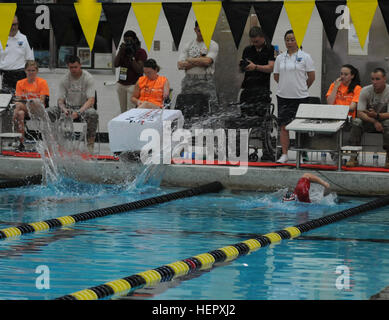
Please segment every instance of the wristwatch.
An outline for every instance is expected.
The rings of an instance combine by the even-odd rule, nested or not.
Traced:
[[[81,117],[81,113],[78,111],[76,111],[76,112],[78,116],[79,119]]]
[[[380,118],[380,116],[378,112],[377,111],[376,119],[379,120]]]

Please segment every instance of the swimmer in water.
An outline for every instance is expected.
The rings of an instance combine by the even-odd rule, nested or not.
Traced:
[[[325,189],[329,189],[330,187],[329,183],[326,182],[320,178],[313,174],[309,173],[305,173],[298,181],[296,186],[293,192],[289,191],[284,195],[282,200],[283,202],[292,201],[297,201],[297,200],[301,202],[311,203],[311,198],[310,200],[309,192],[311,185],[311,183],[316,183],[322,185]]]

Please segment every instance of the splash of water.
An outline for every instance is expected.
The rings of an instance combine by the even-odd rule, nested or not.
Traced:
[[[54,183],[61,180],[61,177],[68,176],[73,177],[75,176],[73,168],[76,163],[80,161],[84,161],[83,156],[88,154],[85,142],[85,133],[78,135],[75,133],[72,119],[64,114],[56,122],[52,122],[44,109],[31,111],[27,102],[31,119],[35,122],[38,129],[41,134],[42,140],[35,140],[37,152],[39,153],[43,162],[43,176],[46,183]],[[91,158],[87,161],[93,161]]]

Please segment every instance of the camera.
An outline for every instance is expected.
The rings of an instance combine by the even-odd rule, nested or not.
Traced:
[[[129,55],[134,56],[136,52],[137,48],[136,49],[136,44],[132,41],[125,41],[124,44],[124,49],[126,54]]]
[[[239,66],[241,71],[242,72],[246,72],[245,68],[246,70],[246,67],[251,63],[246,60],[240,60]]]

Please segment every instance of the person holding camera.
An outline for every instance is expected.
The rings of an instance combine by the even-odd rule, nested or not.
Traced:
[[[266,40],[266,36],[260,27],[255,26],[250,29],[249,34],[251,45],[246,47],[243,52],[239,65],[241,72],[244,72],[244,79],[242,83],[239,101],[242,104],[251,105],[257,108],[262,108],[261,104],[267,104],[271,102],[270,91],[270,74],[272,73],[275,60],[275,48]],[[270,152],[264,148],[261,160],[265,161],[268,160],[273,161],[274,157]],[[241,108],[241,113],[244,114],[244,108]]]
[[[135,85],[139,78],[143,73],[143,67],[144,63],[147,59],[147,54],[145,50],[140,47],[140,42],[134,31],[129,30],[124,33],[123,39],[123,43],[120,45],[118,53],[115,58],[114,65],[120,68],[119,79],[116,86],[118,95],[121,113],[123,113],[132,108],[137,108],[130,100],[133,94]]]
[[[251,104],[261,102],[269,103],[271,101],[270,94],[270,75],[273,71],[275,59],[275,48],[266,40],[266,36],[260,27],[255,26],[250,29],[249,34],[251,45],[246,47],[243,52],[241,61],[239,65],[242,72],[244,72],[244,79],[241,86],[242,90],[240,96],[240,103],[246,103]]]

